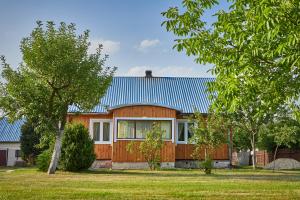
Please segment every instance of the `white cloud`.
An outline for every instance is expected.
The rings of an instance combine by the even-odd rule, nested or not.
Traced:
[[[209,72],[207,72],[207,68],[203,69],[206,67],[200,68],[203,66],[193,67],[171,66],[161,67],[141,66],[136,66],[128,69],[128,71],[124,74],[121,75],[130,76],[145,76],[145,71],[148,70],[152,70],[152,72],[153,76],[162,77],[212,77],[212,74]]]
[[[97,39],[92,39],[94,40],[90,40],[91,45],[90,45],[88,53],[91,54],[91,53],[95,53],[97,48],[98,48],[99,44],[102,44],[103,46],[103,48],[102,53],[105,54],[111,55],[117,53],[120,49],[120,42],[116,41],[109,40]]]
[[[160,42],[158,39],[154,39],[152,40],[144,39],[146,40],[142,40],[138,46],[137,49],[141,51],[144,51],[150,48],[157,46]]]

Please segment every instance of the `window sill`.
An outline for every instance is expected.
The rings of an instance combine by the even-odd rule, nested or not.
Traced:
[[[115,140],[120,141],[145,141],[145,139],[133,139],[127,138],[129,139],[122,138],[118,138]],[[162,140],[165,141],[172,141],[172,139],[164,139],[166,140]]]
[[[94,144],[111,144],[111,141],[94,141]]]

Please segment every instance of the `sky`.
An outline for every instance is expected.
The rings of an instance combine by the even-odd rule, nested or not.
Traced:
[[[0,0],[0,55],[5,55],[7,61],[12,67],[17,68],[22,59],[19,47],[21,39],[30,35],[30,33],[35,26],[37,20],[46,21],[54,21],[57,25],[61,22],[71,23],[75,23],[77,28],[78,33],[82,33],[85,29],[90,29],[90,39],[91,45],[89,51],[90,53],[94,52],[99,43],[103,44],[105,53],[110,56],[105,65],[117,67],[116,76],[143,76],[146,70],[152,70],[153,76],[174,76],[197,77],[212,77],[212,74],[208,71],[213,65],[201,65],[194,62],[194,58],[186,56],[184,52],[178,52],[172,49],[175,37],[172,33],[168,33],[161,25],[164,19],[160,13],[172,6],[181,6],[181,1],[177,0],[99,0],[25,0],[21,1],[13,0]],[[228,6],[226,2],[222,2],[217,7],[206,13],[205,18],[210,24],[216,19],[211,15],[217,10],[225,8]]]

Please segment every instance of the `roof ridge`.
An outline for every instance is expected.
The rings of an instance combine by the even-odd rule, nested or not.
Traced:
[[[181,79],[179,78],[192,79],[217,79],[214,77],[191,77],[179,76],[181,77],[177,76],[165,76],[167,77],[161,76],[154,76],[150,78],[142,76],[115,76],[112,78],[145,78],[149,79],[154,78],[172,78],[176,79],[174,78],[179,79],[177,78]]]

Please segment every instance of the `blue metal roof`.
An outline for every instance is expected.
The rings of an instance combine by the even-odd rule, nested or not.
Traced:
[[[207,113],[211,102],[208,97],[207,88],[207,83],[216,80],[213,78],[200,78],[178,77],[153,77],[149,78],[145,77],[114,77],[110,86],[105,96],[98,102],[101,102],[90,111],[90,113],[107,113],[109,110],[126,105],[154,105],[163,106],[176,109],[184,113],[193,113],[195,108],[199,110],[202,113]],[[81,111],[74,105],[69,107],[69,113]]]
[[[20,141],[21,131],[21,126],[24,124],[25,120],[23,119],[18,120],[10,124],[7,118],[4,118],[0,120],[0,142],[18,142]]]

